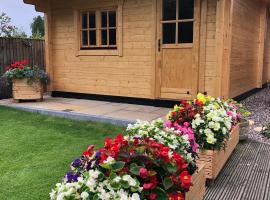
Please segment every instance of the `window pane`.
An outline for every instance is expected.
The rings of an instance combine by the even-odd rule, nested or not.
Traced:
[[[109,27],[116,27],[116,12],[114,11],[110,11],[109,14]]]
[[[90,31],[89,33],[90,45],[96,45],[96,31]]]
[[[96,20],[95,13],[89,13],[89,28],[96,28]]]
[[[88,44],[88,38],[87,31],[82,31],[82,44],[83,46],[87,46]]]
[[[87,25],[87,13],[83,13],[82,16],[82,27],[83,29],[87,29],[88,28]]]
[[[163,20],[175,20],[176,18],[176,0],[163,0]]]
[[[109,30],[109,44],[112,45],[116,45],[116,29],[113,29]]]
[[[176,37],[176,24],[174,23],[166,23],[164,24],[163,25],[163,44],[171,44],[177,42],[175,41]]]
[[[179,19],[193,19],[194,17],[194,0],[179,0]]]
[[[101,39],[102,45],[107,45],[107,30],[102,30],[101,33]]]
[[[101,23],[102,27],[107,27],[107,10],[106,12],[102,12],[101,15]]]
[[[193,22],[185,22],[183,23],[179,23],[179,27],[178,38],[179,43],[193,43]]]

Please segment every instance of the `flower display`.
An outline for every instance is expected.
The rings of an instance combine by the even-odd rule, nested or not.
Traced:
[[[150,138],[135,138],[127,140],[122,135],[118,135],[115,139],[107,138],[106,137],[104,147],[96,151],[93,146],[89,146],[80,158],[74,160],[71,166],[71,172],[67,173],[62,182],[57,184],[50,194],[51,200],[70,199],[118,200],[132,200],[147,199],[151,200],[166,199],[184,199],[185,193],[191,188],[191,175],[188,171],[188,164],[183,156],[176,151],[172,151],[169,147]]]
[[[151,138],[160,143],[164,145],[169,147],[171,152],[175,151],[181,154],[189,165],[188,168],[190,174],[193,174],[196,169],[196,164],[198,145],[195,141],[194,134],[193,130],[187,126],[187,127],[184,126],[177,129],[177,130],[164,123],[163,119],[159,119],[151,122],[143,121],[138,121],[134,124],[129,124],[126,131],[126,137],[124,137],[128,140],[132,140],[135,138]]]
[[[196,99],[193,101],[182,101],[179,106],[175,106],[173,110],[167,115],[169,121],[165,123],[170,127],[172,127],[177,130],[181,130],[185,127],[193,130],[195,140],[199,145],[201,150],[219,150],[226,147],[226,143],[230,136],[230,132],[234,126],[238,123],[241,117],[237,111],[237,107],[232,103],[228,101],[224,101],[219,98],[214,98],[210,96],[206,96],[202,94],[198,94]],[[192,134],[191,130],[189,134]]]
[[[6,77],[10,84],[15,79],[22,79],[26,78],[28,81],[28,83],[31,83],[38,80],[39,81],[46,85],[49,81],[48,74],[36,66],[32,66],[30,65],[28,60],[24,60],[20,61],[17,61],[6,67],[5,70],[4,77]]]

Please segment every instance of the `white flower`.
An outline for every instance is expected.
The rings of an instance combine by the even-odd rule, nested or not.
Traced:
[[[220,130],[220,123],[216,122],[214,125],[213,129],[216,131]]]
[[[121,181],[121,177],[118,176],[112,180],[115,182],[118,183]]]
[[[82,192],[81,194],[81,198],[84,200],[88,198],[89,196],[90,195],[86,192]]]
[[[103,162],[106,164],[113,164],[115,161],[115,159],[110,156],[106,159],[107,160]]]
[[[217,140],[218,139],[214,138],[215,137],[210,135],[208,136],[207,137],[207,143],[211,144],[215,144]]]
[[[128,182],[130,186],[135,187],[136,185],[136,181],[129,175],[124,175],[122,179],[127,182]]]
[[[56,191],[55,190],[51,190],[53,191],[48,195],[50,195],[50,199],[52,199],[52,200],[56,198]]]
[[[131,198],[131,200],[140,200],[140,197],[138,193],[134,193]]]

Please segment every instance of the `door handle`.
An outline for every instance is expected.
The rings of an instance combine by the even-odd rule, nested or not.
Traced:
[[[160,53],[161,47],[161,40],[159,38],[158,43],[158,50]]]

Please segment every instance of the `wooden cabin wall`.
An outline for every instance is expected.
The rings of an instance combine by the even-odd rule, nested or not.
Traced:
[[[263,75],[263,84],[264,84],[270,81],[270,10],[268,7],[267,15],[267,19],[266,32],[264,54],[264,58]]]
[[[260,28],[260,20],[261,6],[260,2],[252,0],[234,0],[233,7],[232,30],[231,62],[230,73],[230,86],[229,97],[235,97],[239,95],[257,87],[257,69],[259,60],[258,59],[259,48]]]
[[[133,0],[123,1],[123,56],[82,56],[76,57],[76,43],[74,35],[76,30],[74,22],[74,11],[73,7],[81,7],[82,9],[91,8],[92,5],[107,5],[107,3],[118,2],[118,0],[92,0],[87,1],[81,0],[60,0],[56,1],[52,1],[51,9],[52,59],[51,61],[53,70],[53,90],[58,91],[109,95],[133,97],[154,98],[154,87],[153,89],[155,58],[155,28],[156,22],[152,20],[155,19],[153,6],[155,6],[152,0],[143,1]]]
[[[217,0],[203,0],[201,4],[202,4],[202,9],[201,13],[202,17],[201,17],[204,21],[201,22],[201,31],[200,36],[201,34],[200,51],[200,62],[199,71],[200,69],[199,90],[201,92],[207,92],[207,94],[215,96],[218,95],[218,87],[217,80],[218,82],[217,73],[217,67],[216,44],[216,20],[217,4]]]

